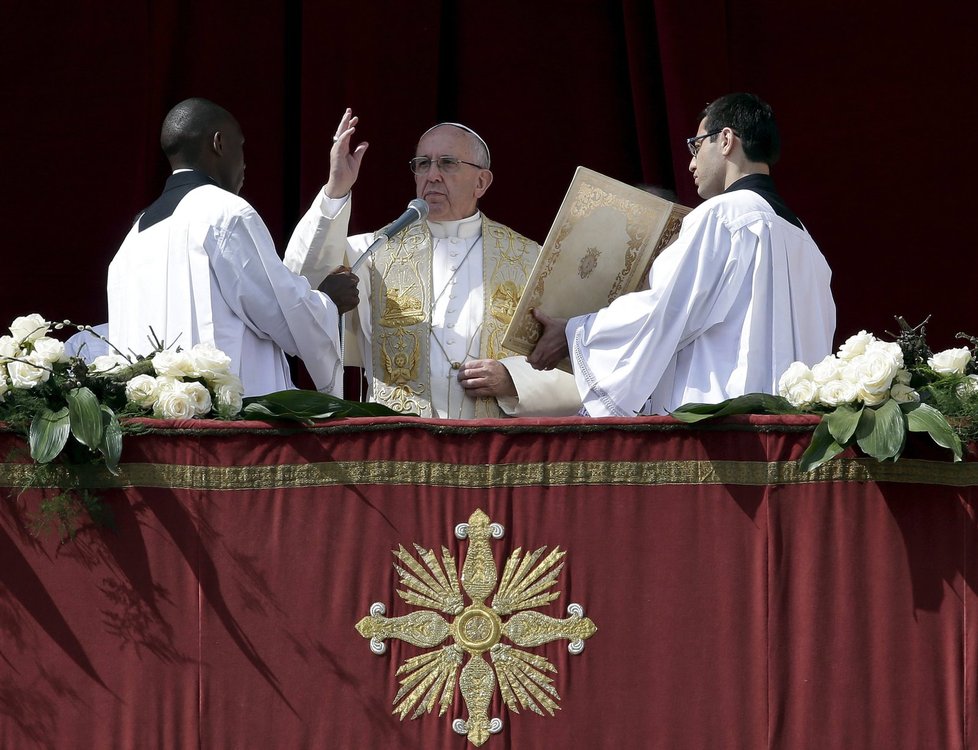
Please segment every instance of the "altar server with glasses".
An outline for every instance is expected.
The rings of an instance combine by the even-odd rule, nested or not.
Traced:
[[[794,360],[815,364],[831,353],[835,326],[835,307],[830,287],[831,271],[812,237],[778,193],[769,173],[780,153],[780,136],[771,107],[753,94],[736,93],[715,100],[700,114],[698,133],[685,141],[690,153],[689,171],[704,202],[685,217],[679,236],[652,264],[648,290],[622,295],[601,311],[565,320],[534,311],[545,330],[527,361],[545,370],[569,355],[586,413],[595,416],[623,416],[666,413],[685,403],[714,403],[751,392],[777,393],[778,379]]]

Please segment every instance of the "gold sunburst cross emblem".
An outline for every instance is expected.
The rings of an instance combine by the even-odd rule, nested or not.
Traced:
[[[503,728],[501,719],[487,716],[497,684],[507,708],[518,715],[520,708],[553,715],[559,697],[549,674],[557,670],[545,657],[523,649],[566,638],[571,654],[579,654],[597,629],[579,604],[568,605],[568,618],[558,619],[531,610],[557,600],[561,592],[551,591],[563,566],[564,552],[557,547],[544,557],[545,546],[525,555],[519,547],[508,557],[499,580],[489,540],[502,538],[505,529],[477,509],[467,522],[456,526],[456,537],[470,540],[460,578],[451,552],[443,546],[441,564],[432,550],[425,550],[415,543],[417,558],[399,545],[394,566],[405,589],[396,591],[403,600],[422,609],[401,617],[387,618],[385,605],[377,602],[355,627],[377,655],[386,652],[385,640],[396,638],[423,648],[442,648],[407,659],[397,672],[401,686],[395,696],[393,713],[403,720],[412,710],[411,720],[438,707],[440,717],[451,707],[457,679],[469,718],[453,721],[453,729],[478,747]],[[471,602],[467,607],[459,583]],[[438,611],[454,618],[447,621]],[[470,656],[462,668],[465,653]],[[495,592],[491,603],[484,603]]]

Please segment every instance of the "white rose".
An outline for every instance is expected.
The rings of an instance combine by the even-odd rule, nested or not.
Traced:
[[[858,396],[858,392],[854,384],[844,379],[837,379],[820,385],[818,389],[817,400],[821,403],[827,406],[833,407],[854,402]]]
[[[228,371],[226,372],[216,373],[214,377],[208,379],[208,383],[216,389],[221,386],[228,385],[243,394],[244,388],[241,379],[234,373]]]
[[[224,384],[217,386],[215,395],[218,406],[219,415],[223,418],[228,418],[233,417],[240,413],[242,406],[242,397],[243,389],[235,387],[233,384]]]
[[[858,396],[866,406],[876,406],[881,404],[890,398],[890,391],[887,390],[881,393],[872,393],[864,391],[860,391]]]
[[[179,378],[194,376],[194,364],[187,352],[183,351],[178,351],[166,350],[156,354],[152,359],[152,364],[158,375],[168,377]]]
[[[163,384],[159,379],[147,374],[142,374],[133,378],[126,383],[125,390],[127,401],[134,403],[143,408],[150,409],[154,408],[157,399]]]
[[[22,351],[17,340],[7,334],[0,338],[0,362],[14,357],[18,357],[22,355]]]
[[[826,384],[841,377],[842,366],[842,362],[833,355],[828,355],[823,360],[812,367],[811,370],[814,381],[819,384]]]
[[[38,355],[47,363],[52,364],[59,362],[66,362],[68,358],[65,353],[65,348],[64,343],[56,339],[47,337],[43,337],[34,341],[34,353]]]
[[[906,385],[910,385],[911,381],[911,374],[908,370],[904,369],[900,369],[895,376],[894,379],[895,384]]]
[[[970,349],[963,347],[945,350],[934,355],[928,359],[928,365],[936,372],[942,374],[964,374],[965,367],[972,359]]]
[[[817,391],[817,385],[814,381],[812,372],[803,362],[793,362],[779,380],[778,392],[780,396],[788,400],[793,406],[798,407],[809,405],[815,398]]]
[[[231,358],[222,351],[210,344],[202,343],[194,346],[189,353],[197,375],[212,380],[220,374],[228,373],[231,363]]]
[[[921,401],[919,393],[907,385],[897,383],[891,388],[889,396],[898,403],[904,403]]]
[[[37,313],[34,313],[27,316],[22,316],[15,319],[10,326],[10,330],[14,338],[22,342],[32,342],[46,335],[50,329],[50,323]]]
[[[189,382],[183,384],[183,389],[190,399],[193,406],[195,416],[204,416],[211,410],[212,402],[210,393],[204,385],[198,382]]]
[[[5,367],[0,366],[0,402],[2,402],[6,393],[9,389],[9,384],[7,380],[7,375]]]
[[[194,415],[194,408],[192,399],[184,389],[180,387],[182,383],[167,383],[161,390],[154,408],[154,415],[166,419],[191,419]]]
[[[96,373],[109,373],[130,365],[131,364],[127,358],[118,354],[107,354],[96,357],[89,366],[89,372]]]
[[[848,361],[859,355],[863,354],[869,344],[873,341],[875,341],[875,337],[863,330],[858,333],[850,337],[840,346],[838,355],[840,359]]]
[[[30,389],[48,380],[51,374],[45,363],[32,354],[27,356],[24,360],[8,362],[7,367],[11,386],[20,389]]]
[[[876,340],[867,344],[865,354],[875,356],[888,357],[897,371],[904,367],[903,352],[900,346],[895,342],[884,342]]]
[[[887,397],[895,376],[900,368],[895,362],[890,352],[884,349],[870,349],[850,361],[844,373],[845,379],[856,384],[859,397],[866,403],[871,405],[880,403]]]

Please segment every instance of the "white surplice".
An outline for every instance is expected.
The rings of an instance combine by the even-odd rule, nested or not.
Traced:
[[[246,396],[294,388],[285,354],[300,356],[319,390],[339,394],[342,388],[342,369],[339,361],[338,312],[332,301],[286,268],[263,221],[245,200],[212,184],[190,190],[169,217],[141,231],[137,220],[111,263],[108,274],[109,340],[123,352],[150,353],[150,327],[161,342],[187,349],[198,343],[211,343],[232,359],[232,371],[242,379]],[[307,246],[313,238],[300,238]]]
[[[441,418],[470,419],[475,416],[475,400],[465,394],[450,363],[487,357],[480,349],[480,331],[484,314],[482,239],[482,213],[477,211],[473,216],[457,221],[428,223],[432,236],[432,296],[430,358],[430,389],[433,414]],[[287,267],[318,285],[331,269],[342,263],[353,265],[375,239],[373,234],[346,236],[352,201],[350,197],[331,199],[320,193],[320,205],[314,204],[298,227],[317,225],[317,230],[301,232],[309,240],[291,243],[284,258]],[[541,372],[532,369],[521,355],[500,360],[511,376],[517,389],[517,397],[496,399],[500,407],[509,416],[560,416],[576,414],[580,407],[573,378],[561,371]],[[356,314],[347,314],[346,365],[364,366],[367,383],[372,384],[371,340],[372,336],[370,277],[365,268],[358,274],[360,281],[360,302]]]
[[[652,265],[649,290],[623,295],[602,311],[570,319],[565,329],[578,388],[587,412],[593,416],[630,416],[637,413],[663,414],[687,402],[714,403],[750,392],[776,393],[778,378],[794,360],[815,363],[831,352],[835,323],[835,307],[830,288],[831,271],[809,233],[778,216],[767,201],[751,190],[737,190],[708,199],[685,218],[678,238]]]

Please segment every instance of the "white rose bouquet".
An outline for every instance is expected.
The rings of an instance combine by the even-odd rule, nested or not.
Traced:
[[[99,459],[115,473],[121,450],[123,429],[118,417],[149,415],[170,419],[191,419],[207,417],[234,419],[242,409],[243,384],[231,371],[231,358],[210,344],[200,344],[188,350],[168,349],[156,341],[158,350],[151,358],[132,358],[118,351],[97,357],[89,364],[79,357],[67,357],[64,343],[48,334],[65,328],[92,331],[91,327],[74,325],[68,321],[52,323],[36,313],[16,318],[10,325],[10,335],[0,336],[0,420],[28,436],[32,458],[39,463],[48,463],[67,449],[69,460]]]
[[[822,420],[800,462],[805,469],[813,469],[854,444],[877,460],[895,460],[903,453],[908,432],[926,432],[938,445],[950,449],[956,462],[962,459],[962,440],[978,438],[978,339],[958,333],[958,337],[971,340],[972,348],[963,347],[932,353],[925,342],[924,322],[914,328],[898,317],[901,330],[894,342],[884,342],[864,330],[852,336],[841,345],[837,353],[811,365],[794,361],[779,380],[777,397],[761,394],[750,394],[714,405],[694,404],[681,406],[672,415],[689,423],[715,416],[753,412],[822,414]],[[948,416],[962,423],[958,429],[951,427]]]
[[[94,461],[103,462],[109,471],[117,474],[125,425],[118,417],[149,416],[165,419],[234,418],[283,419],[308,423],[318,419],[349,416],[390,416],[398,414],[383,405],[348,402],[323,392],[291,390],[243,399],[244,385],[233,371],[231,358],[211,344],[198,344],[189,349],[167,348],[151,332],[156,350],[150,357],[128,357],[91,328],[66,321],[51,323],[37,313],[19,317],[10,325],[10,335],[0,335],[0,420],[27,437],[32,459],[43,466],[61,455],[68,464]],[[107,508],[89,491],[68,489],[42,503],[42,519],[35,527],[56,525],[62,536],[74,534],[79,515],[86,513],[98,523],[108,523]],[[48,334],[67,329],[83,330],[102,339],[114,353],[105,354],[88,363],[81,356],[67,357],[65,344]]]

